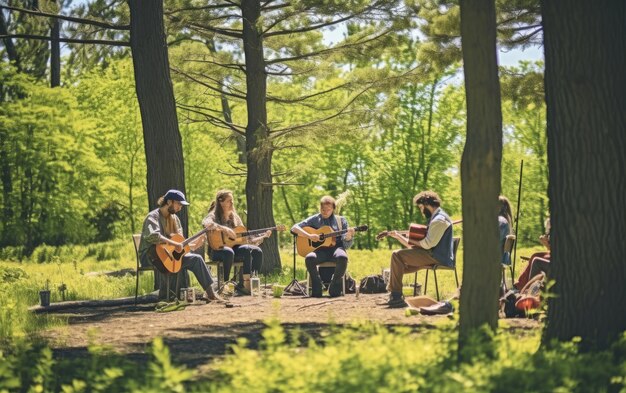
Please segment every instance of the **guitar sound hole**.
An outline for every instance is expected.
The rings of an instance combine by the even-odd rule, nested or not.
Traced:
[[[317,247],[322,245],[325,242],[323,241],[317,242],[313,241],[311,242],[313,247]]]
[[[179,260],[180,258],[183,254],[183,253],[178,252],[174,251],[173,254],[172,254],[175,260]]]

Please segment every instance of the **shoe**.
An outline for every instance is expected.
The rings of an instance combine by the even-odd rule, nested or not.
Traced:
[[[235,291],[237,295],[242,296],[249,296],[251,295],[250,291],[245,288],[244,285],[240,284],[239,284],[235,286]]]
[[[439,302],[431,306],[427,307],[420,307],[420,313],[424,315],[442,315],[452,313],[454,309],[453,305],[447,301],[442,301],[444,302]]]
[[[403,308],[408,307],[408,305],[404,299],[405,298],[401,295],[397,295],[391,294],[389,300],[387,303],[388,308]]]
[[[338,297],[343,295],[342,283],[340,282],[336,282],[332,281],[329,286],[328,290],[330,298]]]

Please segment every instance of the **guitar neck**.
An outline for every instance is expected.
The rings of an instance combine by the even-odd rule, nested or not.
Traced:
[[[183,242],[183,247],[186,246],[193,241],[199,237],[205,234],[209,229],[206,228],[204,229],[190,237]]]
[[[237,237],[242,237],[253,236],[262,233],[266,232],[268,230],[275,230],[277,229],[277,225],[273,227],[265,228],[261,229],[251,230],[244,232],[239,233],[238,232]]]
[[[349,228],[341,230],[320,235],[321,240],[322,238],[337,237],[346,233],[347,233],[350,228]]]

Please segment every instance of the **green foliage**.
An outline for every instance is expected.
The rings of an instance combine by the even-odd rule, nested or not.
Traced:
[[[211,384],[211,391],[229,392],[250,389],[261,392],[414,392],[456,392],[460,391],[481,392],[493,391],[512,392],[537,391],[597,391],[618,390],[626,387],[623,376],[626,362],[623,351],[626,336],[609,352],[591,354],[579,353],[574,343],[558,346],[553,349],[537,349],[538,335],[522,336],[506,332],[497,335],[492,357],[476,359],[470,363],[458,363],[454,330],[445,327],[432,331],[413,332],[406,328],[386,328],[375,325],[345,327],[329,333],[318,340],[295,335],[291,340],[280,325],[274,320],[263,333],[264,341],[259,350],[249,349],[244,339],[233,348],[233,353],[217,365],[218,379]]]

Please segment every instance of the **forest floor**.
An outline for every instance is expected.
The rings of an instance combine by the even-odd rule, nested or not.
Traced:
[[[87,355],[87,349],[90,344],[105,346],[139,362],[147,362],[149,345],[153,339],[160,336],[169,347],[175,363],[201,369],[208,367],[213,360],[229,352],[229,347],[242,337],[247,338],[249,347],[257,349],[266,320],[278,319],[286,330],[298,329],[306,336],[319,340],[322,332],[330,329],[334,326],[342,326],[360,322],[373,322],[391,327],[402,326],[411,328],[417,333],[446,324],[454,324],[457,319],[451,316],[427,316],[417,315],[406,317],[404,309],[391,309],[377,304],[386,300],[388,295],[384,294],[370,295],[360,294],[358,298],[353,294],[336,298],[306,298],[298,296],[285,296],[277,300],[271,296],[257,297],[232,297],[229,301],[232,306],[213,302],[208,304],[198,301],[179,311],[156,313],[153,305],[125,306],[101,308],[90,308],[86,307],[54,313],[68,318],[68,325],[47,330],[43,334],[50,342],[56,357],[81,357]],[[506,328],[521,336],[532,333],[542,325],[538,322],[530,319],[508,319],[505,324]]]

